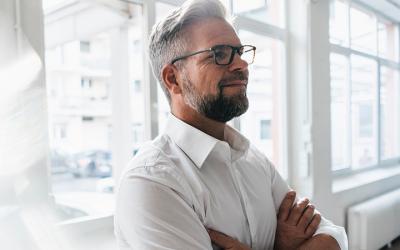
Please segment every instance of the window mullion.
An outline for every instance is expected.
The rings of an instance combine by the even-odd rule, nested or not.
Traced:
[[[348,55],[348,73],[347,84],[348,88],[347,97],[347,101],[348,105],[347,106],[348,110],[347,115],[348,113],[348,130],[349,132],[348,137],[348,141],[349,149],[347,157],[350,170],[351,168],[352,170],[352,154],[353,150],[352,145],[352,137],[353,133],[352,126],[353,126],[352,121],[352,66],[351,55],[352,54]]]
[[[144,76],[144,84],[145,106],[145,140],[154,139],[158,134],[158,110],[157,81],[152,73],[150,64],[147,59],[143,56]],[[155,0],[148,0],[143,4],[144,12],[144,30],[143,34],[145,49],[150,41],[148,39],[152,28],[155,23],[156,16],[155,4]]]
[[[377,143],[377,160],[378,166],[380,165],[381,161],[381,136],[382,138],[381,131],[381,125],[382,127],[381,120],[382,111],[381,108],[381,97],[380,93],[381,85],[381,65],[380,60],[377,60],[377,94],[376,92],[377,98],[377,102],[376,100],[377,106],[377,113],[376,111],[377,117],[377,137],[376,135]]]

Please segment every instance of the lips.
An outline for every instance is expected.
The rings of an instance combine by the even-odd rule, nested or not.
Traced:
[[[235,80],[237,81],[232,81],[222,84],[221,87],[228,87],[243,86],[247,86],[247,81],[241,80]]]
[[[237,71],[233,72],[231,73],[233,74],[227,75],[219,82],[219,86],[220,88],[229,87],[240,87],[238,86],[244,87],[242,86],[246,87],[248,83],[248,71]]]

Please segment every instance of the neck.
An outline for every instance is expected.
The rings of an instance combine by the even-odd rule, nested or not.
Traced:
[[[208,118],[198,113],[198,112],[187,106],[178,109],[172,108],[171,112],[175,116],[181,120],[192,126],[213,137],[219,140],[224,140],[224,135],[225,123],[216,121]]]

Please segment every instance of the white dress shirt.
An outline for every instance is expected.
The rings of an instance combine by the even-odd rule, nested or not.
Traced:
[[[219,231],[235,238],[254,249],[273,249],[277,220],[277,211],[289,187],[265,156],[250,144],[248,140],[238,132],[227,125],[224,134],[224,142],[216,139],[170,115],[164,133],[142,147],[122,174],[117,193],[115,220],[115,232],[120,249],[137,249],[141,250],[156,249],[217,249],[211,242],[205,227]],[[342,249],[347,249],[347,237],[344,229],[323,218],[316,233],[326,233],[335,238]]]

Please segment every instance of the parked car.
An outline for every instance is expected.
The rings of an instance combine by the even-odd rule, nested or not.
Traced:
[[[76,154],[74,157],[74,163],[70,165],[70,171],[74,177],[107,177],[111,176],[112,172],[111,161],[111,154],[109,151],[101,150],[91,150],[93,151],[88,151]]]

